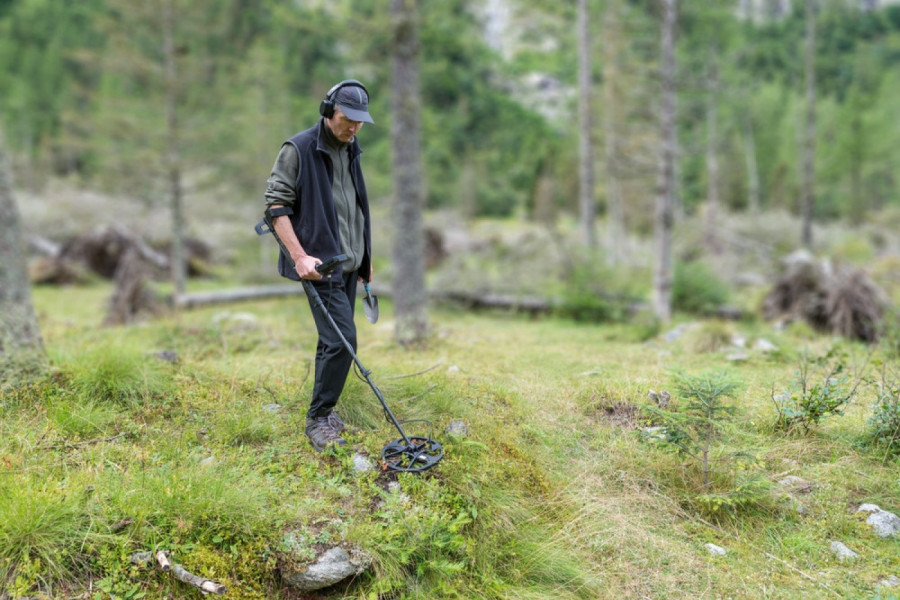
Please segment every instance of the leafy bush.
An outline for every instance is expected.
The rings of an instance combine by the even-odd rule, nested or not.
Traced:
[[[843,409],[855,395],[858,387],[862,381],[858,374],[846,374],[847,354],[834,347],[820,357],[810,357],[808,353],[802,353],[796,374],[796,378],[790,389],[779,395],[772,393],[772,399],[776,409],[776,419],[775,426],[776,430],[789,431],[800,429],[805,433],[819,424],[822,419],[830,416],[843,414]]]
[[[577,321],[596,322],[624,322],[630,315],[633,307],[643,295],[641,285],[636,278],[634,270],[607,266],[601,258],[576,263],[567,274],[560,313]]]
[[[676,310],[694,314],[710,314],[729,300],[730,291],[726,283],[719,279],[705,263],[697,261],[689,262],[679,261],[675,263],[672,290],[672,306]]]
[[[882,375],[872,415],[868,421],[870,441],[874,443],[885,447],[889,454],[900,454],[900,378],[883,368]]]

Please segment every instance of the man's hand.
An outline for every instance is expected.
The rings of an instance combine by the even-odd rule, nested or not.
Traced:
[[[294,258],[296,272],[302,279],[313,280],[322,280],[322,275],[316,270],[316,266],[322,263],[322,261],[309,255],[303,255]]]

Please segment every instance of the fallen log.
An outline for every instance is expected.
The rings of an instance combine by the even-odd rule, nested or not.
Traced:
[[[170,297],[170,303],[179,308],[191,308],[219,304],[223,304],[268,299],[296,295],[304,295],[303,285],[291,284],[282,285],[257,286],[227,290],[190,292]]]
[[[534,296],[520,296],[496,294],[478,294],[466,292],[452,292],[442,291],[430,293],[430,298],[433,302],[458,304],[471,309],[492,309],[526,313],[534,315],[552,311],[557,305],[554,301]],[[304,294],[302,286],[295,284],[257,286],[225,290],[192,292],[170,297],[170,303],[179,308],[192,308],[211,305],[260,300]],[[386,287],[373,285],[371,291],[381,297],[392,298],[392,291]]]

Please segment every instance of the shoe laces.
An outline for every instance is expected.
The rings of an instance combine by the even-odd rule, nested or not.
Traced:
[[[332,428],[335,432],[339,433],[343,432],[346,428],[345,424],[340,418],[337,411],[333,410],[326,416],[326,422],[328,426]]]

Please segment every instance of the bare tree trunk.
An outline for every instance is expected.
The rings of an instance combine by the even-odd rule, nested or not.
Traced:
[[[178,88],[175,43],[175,13],[172,0],[164,0],[163,9],[163,48],[165,64],[165,107],[167,127],[167,150],[165,162],[167,166],[170,195],[170,206],[172,222],[172,243],[171,272],[177,305],[177,298],[186,292],[186,271],[184,255],[184,233],[179,143],[179,134],[177,104]]]
[[[662,50],[660,121],[661,137],[661,146],[659,156],[658,192],[655,215],[656,265],[654,277],[653,294],[654,313],[661,322],[666,323],[671,320],[671,293],[673,273],[672,250],[673,207],[676,193],[675,168],[677,138],[675,116],[675,63],[674,40],[676,20],[677,0],[661,0],[663,11],[661,32]]]
[[[12,193],[12,178],[3,140],[0,137],[0,391],[7,387],[23,383],[46,368],[46,357],[31,297],[29,280],[24,257],[19,213]]]
[[[751,117],[748,114],[745,119],[744,135],[748,189],[747,208],[753,214],[757,214],[760,210],[760,185],[753,126]]]
[[[803,175],[802,240],[803,246],[811,249],[813,242],[813,232],[812,227],[815,208],[815,195],[816,175],[815,171],[816,149],[816,98],[815,61],[815,0],[806,0],[805,72],[806,92],[806,113],[805,136],[803,151]]]
[[[591,74],[592,68],[589,22],[590,17],[586,0],[578,0],[579,86],[579,106],[580,128],[579,136],[580,150],[580,169],[579,167],[581,217],[585,244],[590,249],[595,249],[597,245],[594,225],[596,212],[594,198],[594,161],[592,137],[593,121],[591,96],[592,80]]]
[[[863,136],[861,109],[854,112],[851,117],[850,127],[852,134],[852,145],[850,151],[849,162],[851,186],[849,213],[850,222],[854,225],[859,225],[863,223],[867,210],[866,199],[863,193],[862,177],[865,142]]]
[[[706,245],[709,250],[714,252],[719,250],[719,243],[716,235],[720,209],[718,149],[719,149],[718,128],[718,110],[719,80],[717,58],[717,50],[713,44],[709,52],[709,70],[707,82],[708,90],[707,123],[707,141],[706,156],[708,183],[707,181],[707,191],[706,231],[705,233]]]
[[[394,276],[395,304],[395,337],[401,344],[411,344],[423,341],[427,334],[426,290],[424,272],[424,229],[422,216],[424,201],[423,175],[421,163],[419,65],[418,0],[392,0],[391,9],[393,32],[392,148],[395,196],[393,205],[395,234],[393,255],[396,272]]]
[[[619,135],[617,129],[618,113],[616,109],[618,102],[616,87],[619,83],[620,72],[617,67],[617,52],[620,39],[620,23],[617,18],[618,4],[617,0],[608,0],[605,13],[603,43],[603,67],[605,167],[607,194],[608,242],[608,261],[612,264],[617,264],[623,261],[626,256],[626,228],[618,162],[619,146]]]

